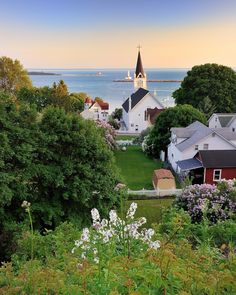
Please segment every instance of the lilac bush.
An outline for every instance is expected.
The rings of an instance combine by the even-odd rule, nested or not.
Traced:
[[[105,140],[109,147],[113,150],[117,147],[115,139],[116,135],[116,131],[115,130],[109,123],[101,121],[98,120],[96,123],[99,128],[103,129],[104,133]]]
[[[235,215],[236,211],[236,206],[235,197],[236,187],[234,179],[229,181],[224,180],[217,185],[204,184],[200,185],[197,184],[188,186],[184,189],[182,194],[176,198],[176,205],[180,208],[182,208],[189,213],[193,222],[200,222],[203,218],[204,215],[208,220],[215,223],[219,220],[225,220]]]

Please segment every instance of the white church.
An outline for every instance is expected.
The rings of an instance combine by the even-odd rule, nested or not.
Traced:
[[[140,48],[139,49],[137,61],[136,68],[134,75],[134,89],[136,90],[131,96],[127,98],[123,104],[122,103],[123,116],[122,120],[123,130],[129,133],[139,133],[147,128],[153,124],[155,120],[154,120],[157,116],[164,108],[161,102],[151,93],[147,89],[147,76],[143,68],[141,57]]]

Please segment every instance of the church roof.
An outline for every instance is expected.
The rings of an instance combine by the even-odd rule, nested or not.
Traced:
[[[139,88],[135,93],[131,94],[131,110],[148,92],[149,94],[149,91],[143,88]],[[129,112],[129,98],[127,98],[125,102],[122,105],[122,106],[127,113]]]
[[[138,55],[136,69],[135,73],[135,77],[138,77],[141,72],[142,77],[146,77],[145,76],[142,63],[140,51],[139,50]]]

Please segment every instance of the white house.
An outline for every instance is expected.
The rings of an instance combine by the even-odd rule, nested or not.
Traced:
[[[106,122],[108,121],[109,111],[109,104],[105,102],[101,101],[94,101],[90,98],[86,98],[84,106],[84,111],[79,114],[84,118],[87,119],[97,120]]]
[[[150,109],[159,109],[159,110],[164,108],[160,101],[153,95],[147,90],[143,88],[139,88],[136,92],[131,95],[122,105],[123,110],[123,114],[122,121],[125,128],[127,132],[134,133],[139,133],[144,130],[151,125],[149,114],[150,114]]]
[[[198,168],[199,162],[194,158],[199,150],[236,150],[236,132],[232,132],[230,128],[222,128],[212,129],[197,121],[184,128],[171,128],[171,141],[168,147],[168,160],[174,170],[178,173],[185,171],[189,171]]]
[[[235,132],[236,130],[236,114],[234,113],[215,113],[214,112],[208,121],[209,128],[224,128],[226,127],[231,129],[231,131]]]

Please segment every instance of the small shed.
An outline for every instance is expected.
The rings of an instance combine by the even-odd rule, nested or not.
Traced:
[[[154,170],[153,177],[153,185],[155,189],[168,189],[166,190],[172,189],[176,189],[176,186],[175,179],[171,171],[166,169],[157,169],[159,170]]]

